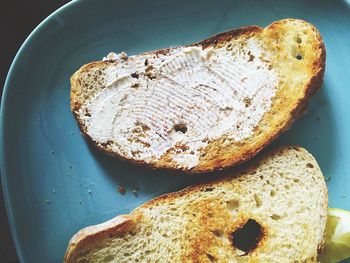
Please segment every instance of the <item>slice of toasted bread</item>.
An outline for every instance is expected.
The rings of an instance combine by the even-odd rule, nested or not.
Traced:
[[[200,185],[187,188],[181,191],[164,195],[150,201],[137,208],[130,215],[122,215],[102,224],[88,227],[78,232],[70,241],[65,257],[65,263],[90,262],[244,262],[316,262],[317,253],[323,244],[328,205],[326,184],[317,162],[305,149],[298,147],[286,147],[276,150],[256,161],[242,171],[233,174],[223,179]]]
[[[253,156],[290,126],[292,122],[304,112],[308,99],[321,85],[325,67],[325,49],[320,35],[313,25],[301,20],[285,19],[273,23],[265,28],[251,26],[233,30],[213,36],[201,42],[184,47],[177,47],[149,52],[129,57],[124,52],[116,59],[86,64],[71,77],[71,108],[83,134],[101,150],[117,157],[155,168],[166,168],[182,170],[191,173],[206,172],[224,168],[244,161]]]

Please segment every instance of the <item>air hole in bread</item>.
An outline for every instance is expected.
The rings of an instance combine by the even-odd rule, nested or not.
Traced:
[[[90,109],[89,111],[86,107],[84,110],[84,115],[88,117],[91,117],[91,114]]]
[[[302,60],[304,57],[304,53],[300,48],[300,44],[298,47],[297,45],[293,45],[291,50],[291,54],[292,56],[293,57],[298,60]]]
[[[257,208],[261,207],[263,202],[261,197],[257,194],[254,194],[254,198],[256,205]]]
[[[180,124],[175,124],[174,127],[173,127],[176,132],[179,132],[177,131],[184,133],[184,135],[187,131],[187,126],[183,123],[178,123]]]
[[[277,193],[276,190],[275,191],[274,189],[270,191],[270,196],[272,197],[276,196]]]
[[[206,192],[210,192],[214,190],[214,188],[205,188],[204,192],[205,191]]]
[[[246,96],[243,100],[245,104],[245,107],[249,107],[251,104],[251,99],[247,97]]]
[[[139,83],[135,83],[131,85],[131,88],[137,89],[140,85]]]
[[[263,228],[258,222],[253,219],[248,219],[246,223],[241,227],[237,229],[231,234],[232,238],[232,245],[236,248],[242,251],[246,254],[253,250],[257,247],[263,236]]]
[[[212,231],[212,232],[215,236],[219,238],[222,237],[223,233],[224,232],[219,229],[215,230]]]
[[[274,214],[270,216],[272,218],[270,219],[277,220],[278,220],[282,218],[282,216],[275,214]]]
[[[312,163],[308,163],[307,162],[306,167],[310,168],[314,168],[314,165]]]
[[[139,79],[137,78],[139,78],[139,74],[135,72],[136,73],[132,73],[131,76],[133,78]]]
[[[239,207],[239,201],[234,199],[231,200],[227,201],[226,202],[227,209],[232,213],[235,212],[237,212],[237,211]]]
[[[297,43],[300,44],[302,43],[302,38],[298,36],[294,36],[296,37],[294,38]]]

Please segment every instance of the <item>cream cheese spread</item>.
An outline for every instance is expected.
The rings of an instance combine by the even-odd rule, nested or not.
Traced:
[[[151,162],[160,158],[169,150],[173,160],[180,167],[190,169],[198,164],[200,156],[200,150],[208,145],[209,141],[224,136],[239,141],[252,135],[254,128],[271,106],[271,100],[276,94],[277,76],[273,69],[268,68],[268,63],[260,59],[262,51],[258,41],[252,38],[247,40],[245,49],[235,47],[231,48],[227,45],[220,48],[208,48],[204,49],[200,46],[171,48],[167,54],[144,53],[140,55],[127,57],[126,53],[110,55],[107,59],[115,59],[120,62],[107,68],[105,81],[106,87],[79,110],[80,117],[85,120],[88,135],[94,140],[99,143],[113,142],[111,146],[115,152],[125,157]],[[84,116],[87,109],[89,116]]]

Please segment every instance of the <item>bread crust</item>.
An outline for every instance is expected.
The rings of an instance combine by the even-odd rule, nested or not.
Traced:
[[[79,250],[87,250],[92,247],[96,248],[96,244],[102,239],[113,236],[123,236],[126,231],[131,231],[135,228],[137,224],[142,224],[142,211],[148,208],[155,207],[162,204],[168,204],[179,198],[186,196],[190,196],[207,189],[221,185],[237,179],[242,178],[253,171],[266,160],[275,156],[283,155],[291,151],[304,156],[311,156],[306,150],[299,146],[286,146],[274,149],[265,155],[258,158],[237,170],[231,172],[227,170],[223,177],[208,179],[208,182],[190,186],[179,191],[165,194],[157,197],[143,204],[135,209],[128,215],[121,215],[100,225],[87,227],[73,236],[68,246],[64,260],[65,263],[73,263],[76,258],[81,254]],[[322,210],[326,215],[328,204],[328,194],[325,182],[320,172],[318,179],[322,181],[323,186],[319,189],[323,197],[322,204]],[[255,214],[249,214],[249,210],[245,213],[240,214],[234,224],[238,226],[245,222],[250,218],[254,218]],[[309,258],[306,262],[315,262],[317,254],[322,250],[325,236],[318,240],[318,246],[313,258]],[[269,235],[269,228],[264,226],[264,222],[259,222],[263,227],[263,237],[259,246],[260,248],[265,246],[265,242]],[[190,253],[183,258],[184,261],[193,260],[190,262],[199,262],[196,253]],[[208,241],[204,240],[192,241],[194,247],[198,246],[203,247]],[[321,228],[324,228],[326,222],[319,222]],[[200,207],[205,212],[205,202]],[[312,159],[313,165],[317,166],[317,161]],[[252,260],[248,262],[260,262]]]
[[[139,217],[135,216],[125,215],[120,215],[112,219],[101,224],[87,227],[81,230],[71,238],[70,242],[68,247],[64,258],[64,262],[76,262],[78,257],[86,251],[88,251],[93,245],[106,238],[112,236],[120,236],[124,233],[131,230],[137,222]],[[75,253],[80,250],[79,254]]]
[[[236,142],[229,140],[231,142],[230,147],[223,148],[221,140],[225,137],[218,138],[209,142],[207,147],[201,151],[206,153],[206,157],[200,157],[199,163],[192,168],[179,168],[166,152],[158,161],[152,162],[147,162],[120,155],[105,145],[102,145],[93,140],[88,134],[83,122],[79,117],[78,111],[82,105],[77,95],[81,94],[81,86],[79,80],[80,76],[86,72],[94,68],[104,68],[112,64],[118,63],[118,61],[100,61],[87,64],[81,67],[71,78],[71,110],[77,122],[84,137],[93,145],[103,152],[118,159],[148,168],[168,170],[176,170],[186,174],[207,173],[213,171],[220,170],[245,162],[254,156],[268,145],[291,126],[295,120],[305,113],[309,99],[322,85],[325,68],[326,51],[320,34],[314,26],[302,20],[290,19],[284,19],[275,22],[264,28],[257,26],[251,26],[235,29],[215,35],[200,42],[188,45],[189,46],[202,46],[204,49],[210,47],[217,47],[224,44],[229,40],[238,37],[249,38],[249,36],[256,34],[260,34],[265,30],[278,31],[281,26],[297,21],[299,23],[305,23],[315,34],[316,38],[311,47],[318,54],[312,65],[312,68],[305,68],[305,70],[309,70],[311,77],[308,83],[302,89],[303,94],[294,105],[287,114],[284,115],[275,126],[264,132],[264,136],[250,143],[240,146],[240,142]],[[167,48],[145,53],[165,54],[170,50]],[[262,121],[268,122],[272,115],[268,112],[264,114]],[[254,137],[257,131],[252,137]]]

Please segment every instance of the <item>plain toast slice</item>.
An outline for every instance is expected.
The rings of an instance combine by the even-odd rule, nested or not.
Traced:
[[[244,161],[252,157],[291,125],[293,121],[303,113],[309,98],[321,85],[325,67],[325,49],[320,35],[314,26],[302,20],[284,19],[273,23],[265,28],[254,26],[231,30],[214,36],[195,44],[159,50],[128,57],[124,52],[113,59],[88,64],[79,69],[71,78],[71,109],[85,137],[101,150],[116,157],[156,168],[176,169],[191,173],[207,172],[224,168]]]
[[[65,263],[152,262],[258,262],[316,262],[317,255],[323,244],[328,204],[326,184],[317,162],[305,149],[298,147],[286,147],[274,151],[254,162],[242,171],[231,174],[227,171],[228,177],[208,183],[187,188],[181,191],[160,196],[138,207],[130,215],[121,215],[102,224],[88,227],[75,234],[69,243],[65,257]]]

